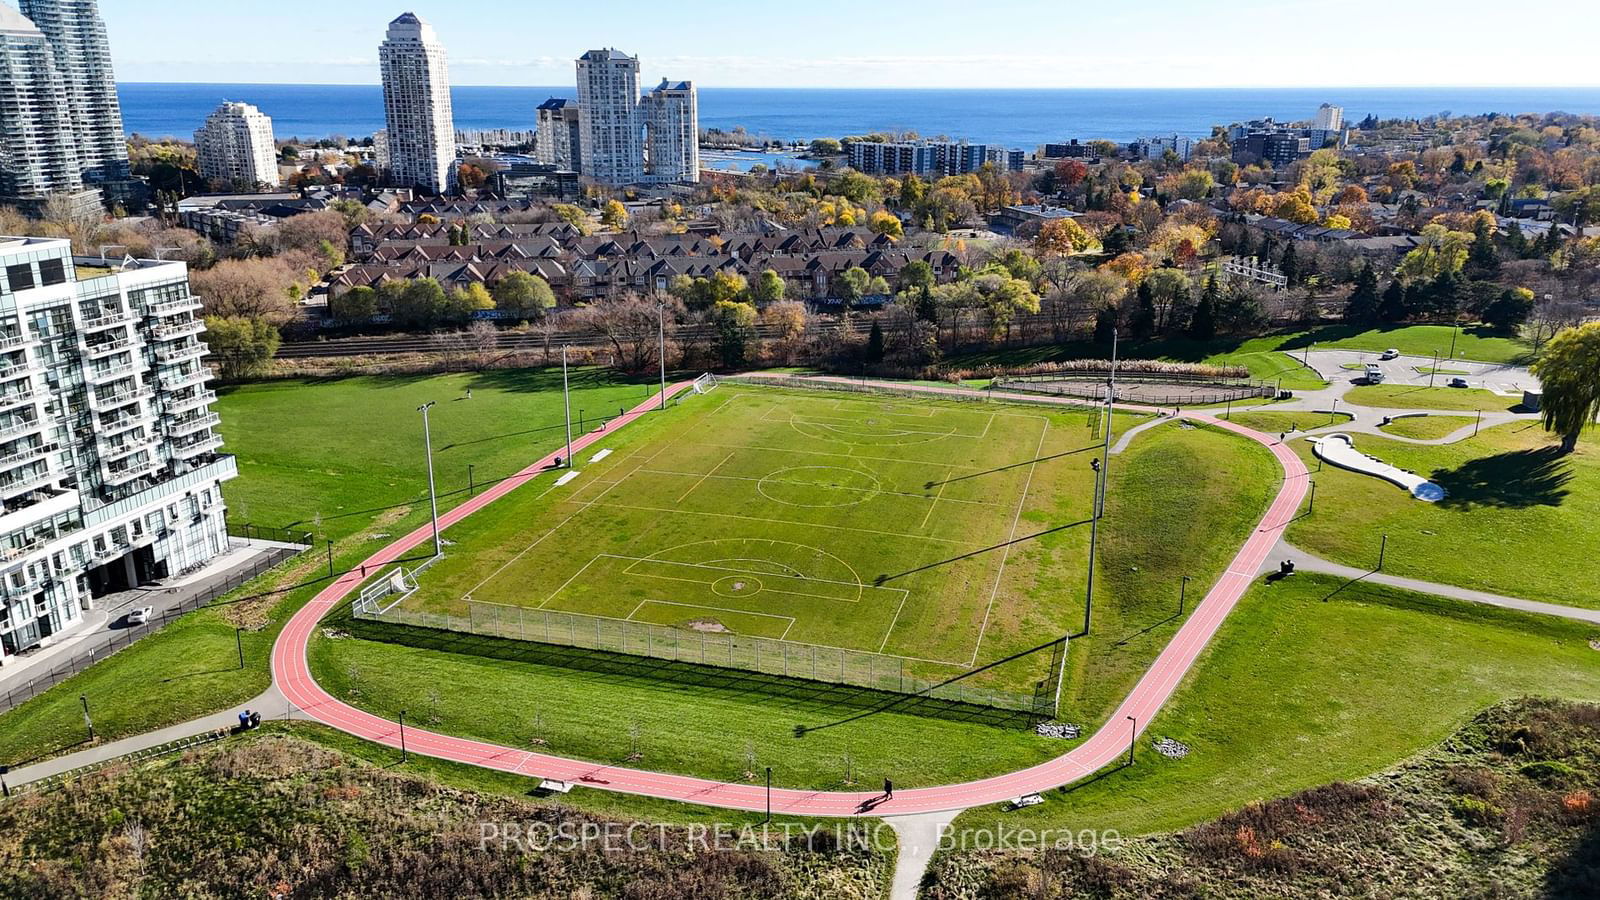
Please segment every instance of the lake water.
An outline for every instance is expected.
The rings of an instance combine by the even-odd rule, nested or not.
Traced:
[[[1033,150],[1038,144],[1070,138],[1127,141],[1162,134],[1208,135],[1212,125],[1270,116],[1283,120],[1308,119],[1323,101],[1343,106],[1352,123],[1370,113],[1383,117],[1420,117],[1447,111],[1460,114],[1564,111],[1600,115],[1600,88],[1440,88],[963,90],[706,88],[700,90],[700,125],[705,128],[743,128],[779,140],[797,140],[889,130],[914,131],[928,137],[943,135]],[[278,138],[363,137],[383,127],[382,89],[374,85],[269,85],[125,83],[119,86],[126,129],[131,133],[188,138],[223,99],[254,103],[273,119]],[[456,128],[534,130],[536,105],[551,96],[576,96],[574,87],[500,87],[462,86],[452,89]]]

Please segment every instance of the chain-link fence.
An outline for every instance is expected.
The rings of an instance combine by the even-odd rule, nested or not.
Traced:
[[[924,671],[934,665],[891,655],[718,632],[703,632],[646,623],[468,600],[465,616],[430,613],[397,606],[383,609],[377,601],[356,599],[351,612],[359,619],[600,651],[858,687],[1008,710],[1038,712],[1036,694],[1013,693],[969,685],[958,677],[967,669],[949,665],[951,681],[928,681],[910,673],[914,666]]]

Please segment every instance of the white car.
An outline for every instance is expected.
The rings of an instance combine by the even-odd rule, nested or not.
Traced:
[[[129,612],[127,621],[130,626],[136,626],[145,624],[149,622],[153,614],[153,607],[149,606],[144,606],[133,610]]]
[[[1398,349],[1391,348],[1383,351],[1379,359],[1384,361],[1396,359],[1401,355]]]

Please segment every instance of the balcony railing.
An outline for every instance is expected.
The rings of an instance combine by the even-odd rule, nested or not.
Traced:
[[[147,461],[135,465],[123,467],[106,467],[104,480],[107,484],[116,485],[122,485],[155,473],[160,469],[160,464],[153,461]]]
[[[171,347],[158,347],[155,351],[156,358],[163,363],[173,363],[204,356],[209,352],[209,346],[203,342],[195,341]]]
[[[29,361],[19,364],[0,368],[0,383],[30,376],[42,372],[42,365]]]
[[[206,406],[216,401],[217,396],[213,390],[197,390],[186,396],[166,399],[165,404],[168,413],[178,413],[194,409],[202,406]]]
[[[8,499],[27,493],[54,482],[58,476],[46,469],[34,473],[12,478],[0,478],[0,497]]]
[[[173,435],[188,434],[201,429],[215,426],[220,424],[220,415],[210,412],[201,415],[169,420],[167,426],[168,433]]]
[[[121,310],[107,313],[91,318],[86,318],[81,327],[82,332],[92,332],[114,327],[133,321],[135,317],[130,311]]]
[[[152,333],[157,341],[177,341],[192,335],[197,335],[204,332],[206,328],[205,323],[199,319],[182,322],[162,325],[158,325],[152,328]]]
[[[97,393],[90,395],[90,406],[95,409],[103,411],[115,408],[138,400],[152,398],[154,394],[150,387],[138,386],[119,391],[113,394],[102,395]]]
[[[0,471],[8,471],[16,467],[44,457],[59,450],[59,444],[47,442],[5,455],[0,457]]]
[[[141,451],[149,450],[153,442],[147,439],[118,442],[105,442],[99,452],[103,462],[109,462],[122,459]]]
[[[224,439],[214,434],[209,434],[199,440],[195,440],[182,443],[172,442],[172,452],[174,456],[185,458],[214,450],[222,446]]]
[[[159,383],[163,391],[170,392],[178,391],[191,386],[201,385],[212,377],[209,371],[201,367],[192,372],[164,373],[159,376]]]
[[[202,303],[198,298],[189,297],[181,299],[171,300],[152,304],[146,307],[146,316],[151,317],[157,317],[173,315],[196,310],[202,308]]]
[[[136,347],[139,343],[136,339],[129,337],[107,342],[93,344],[85,342],[83,346],[83,352],[86,357],[92,359],[100,358],[117,353],[127,351]]]
[[[7,352],[25,348],[40,343],[40,338],[27,335],[5,335],[0,337],[0,352]]]
[[[131,376],[137,371],[137,367],[131,362],[100,369],[91,369],[86,376],[86,380],[92,384],[101,384]]]
[[[30,390],[0,393],[0,410],[11,409],[29,404],[36,403],[44,397],[44,391]]]
[[[0,440],[22,436],[39,431],[46,427],[47,423],[39,418],[29,421],[0,425]]]

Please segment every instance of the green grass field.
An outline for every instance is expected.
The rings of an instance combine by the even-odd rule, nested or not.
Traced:
[[[1344,413],[1333,414],[1307,411],[1297,411],[1285,412],[1252,410],[1225,414],[1229,421],[1260,432],[1270,434],[1317,429],[1349,422],[1352,417]]]
[[[575,481],[520,492],[449,531],[453,547],[406,603],[419,610],[464,615],[468,599],[486,604],[541,610],[664,626],[715,636],[730,634],[896,657],[925,677],[945,677],[1065,634],[1070,621],[1062,609],[1031,601],[1057,555],[1034,559],[1033,545],[1053,535],[1084,532],[1059,546],[1062,565],[1080,567],[1094,476],[1086,463],[1098,446],[1086,428],[1087,414],[1013,405],[912,401],[729,386],[686,402],[666,421],[642,422],[579,458]],[[1040,676],[1029,667],[1001,679],[1026,686]]]
[[[1484,389],[1416,386],[1396,384],[1359,385],[1351,389],[1342,399],[1352,405],[1385,409],[1422,409],[1463,412],[1516,410],[1520,408],[1521,398],[1503,396]]]
[[[1365,776],[1434,744],[1492,703],[1525,694],[1600,700],[1600,656],[1587,643],[1598,634],[1593,626],[1434,598],[1388,588],[1303,573],[1278,584],[1258,583],[1240,604],[1138,746],[1136,764],[1067,790],[1049,792],[1043,805],[1010,814],[990,807],[962,814],[956,828],[1004,822],[1009,826],[1118,830],[1128,835],[1182,828],[1252,802],[1281,796],[1330,781]],[[1186,759],[1172,760],[1155,753],[1148,742],[1164,737],[1176,738],[1192,748]]]
[[[1447,445],[1423,446],[1366,435],[1355,435],[1356,448],[1380,459],[1431,478],[1449,492],[1443,501],[1433,504],[1417,501],[1386,481],[1327,466],[1313,475],[1318,487],[1315,513],[1296,520],[1287,534],[1292,543],[1320,556],[1355,566],[1375,565],[1381,535],[1389,535],[1385,572],[1563,605],[1600,608],[1600,561],[1593,552],[1600,515],[1600,433],[1591,428],[1572,455],[1559,456],[1556,443],[1535,421],[1485,428],[1478,437]],[[1296,446],[1313,470],[1317,467],[1309,446]]]
[[[1439,415],[1411,416],[1396,419],[1380,428],[1386,433],[1397,436],[1421,440],[1429,440],[1443,438],[1465,426],[1473,423],[1472,417]]]

